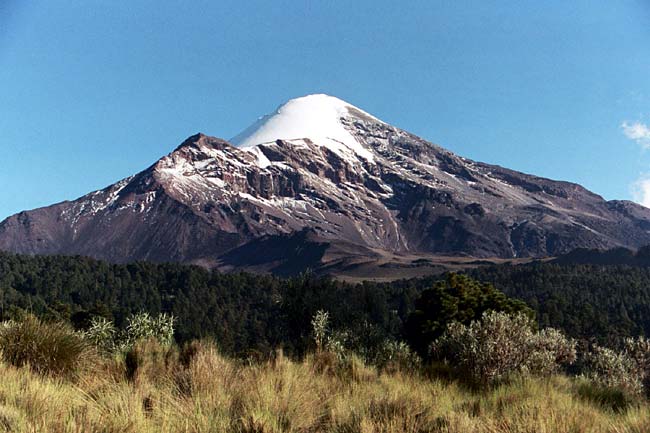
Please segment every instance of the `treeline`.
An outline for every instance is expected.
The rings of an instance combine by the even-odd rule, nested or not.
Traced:
[[[138,263],[118,265],[80,257],[48,256],[24,256],[0,253],[0,320],[14,319],[31,312],[41,317],[69,321],[79,328],[86,326],[93,316],[103,316],[121,326],[129,315],[142,311],[173,314],[176,318],[176,339],[180,342],[208,336],[215,337],[224,353],[239,354],[249,351],[267,352],[280,345],[288,353],[303,354],[310,342],[311,319],[318,310],[329,311],[333,328],[345,328],[352,334],[379,341],[388,338],[408,340],[406,323],[423,291],[434,288],[441,276],[385,283],[366,283],[355,285],[314,277],[308,274],[288,279],[252,274],[221,274],[198,267],[175,264]],[[540,326],[560,328],[570,336],[612,345],[626,336],[650,335],[650,269],[641,267],[549,264],[540,263],[524,266],[506,265],[474,269],[467,273],[479,281],[492,283],[509,296],[522,300],[535,311]]]
[[[561,329],[570,336],[581,339],[594,339],[604,345],[616,345],[626,336],[650,335],[650,268],[633,266],[587,265],[563,265],[547,263],[537,263],[525,266],[497,266],[472,270],[469,275],[482,281],[488,281],[508,295],[524,301],[528,305],[535,310],[540,327],[550,326]]]
[[[85,327],[93,316],[103,316],[121,326],[129,315],[142,311],[173,314],[176,319],[176,339],[181,342],[209,336],[215,337],[224,352],[234,354],[250,351],[267,352],[281,345],[287,353],[302,353],[309,345],[312,316],[320,309],[331,313],[333,327],[346,328],[379,340],[389,336],[399,337],[404,320],[412,309],[419,291],[409,286],[395,288],[373,284],[351,285],[312,276],[308,274],[289,279],[241,273],[223,274],[193,266],[139,262],[130,264],[111,264],[83,257],[49,256],[25,256],[0,253],[0,320],[17,319],[28,313],[56,320],[69,320],[78,328]]]
[[[650,267],[623,265],[567,264],[536,262],[525,265],[501,265],[481,267],[467,270],[465,274],[479,281],[488,282],[507,295],[523,301],[534,310],[540,328],[551,327],[562,329],[569,336],[584,340],[592,340],[602,344],[616,345],[626,336],[650,335]],[[418,291],[427,289],[440,280],[440,275],[391,283],[395,290],[408,286]]]

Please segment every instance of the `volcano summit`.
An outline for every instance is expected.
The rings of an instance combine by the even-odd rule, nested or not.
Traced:
[[[77,199],[17,214],[0,223],[0,250],[32,254],[79,254],[117,262],[141,260],[190,262],[227,269],[243,269],[289,273],[309,267],[331,272],[381,258],[410,257],[416,262],[424,257],[465,256],[484,258],[550,257],[578,248],[639,247],[650,243],[650,209],[627,201],[608,201],[576,184],[546,179],[467,159],[384,122],[345,101],[326,95],[310,95],[288,101],[229,141],[197,133],[144,171]]]

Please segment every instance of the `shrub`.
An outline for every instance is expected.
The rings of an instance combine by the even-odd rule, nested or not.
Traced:
[[[344,330],[332,330],[329,326],[329,313],[319,309],[311,320],[313,337],[316,347],[316,353],[320,353],[324,351],[328,352],[336,358],[340,362],[344,361],[348,354],[346,343],[349,339],[348,332]]]
[[[638,370],[641,375],[641,380],[647,396],[650,397],[650,339],[641,336],[636,338],[629,338],[625,340],[624,347],[624,353],[637,364]]]
[[[327,335],[326,340],[325,349],[329,352],[335,355],[338,360],[342,362],[347,359],[349,355],[349,351],[346,344],[348,342],[349,338],[347,331],[332,331]]]
[[[334,331],[329,328],[329,313],[322,310],[318,310],[311,320],[312,330],[312,335],[314,339],[316,350],[310,362],[317,373],[339,375],[342,371],[346,370],[347,364],[348,352],[345,344],[348,337],[346,331]]]
[[[485,312],[480,321],[474,321],[467,325],[456,322],[449,324],[445,333],[431,345],[431,352],[434,358],[449,363],[466,374],[471,382],[485,386],[501,382],[516,373],[525,373],[543,375],[551,373],[559,369],[562,364],[569,364],[575,361],[575,342],[568,340],[557,330],[546,330],[536,334],[529,317],[522,313],[511,315],[500,312]]]
[[[329,313],[322,310],[318,310],[314,316],[311,321],[313,337],[316,345],[316,350],[320,351],[324,349],[326,341],[326,337],[329,331]]]
[[[359,361],[376,366],[378,370],[410,372],[420,367],[421,361],[420,357],[410,349],[407,343],[389,339],[381,339],[377,334],[376,328],[366,322],[362,323],[361,328],[366,332],[366,336],[346,330],[334,330],[329,328],[329,313],[319,310],[312,319],[312,333],[316,346],[316,354],[313,358],[319,372],[345,370],[353,357],[357,357]]]
[[[376,349],[381,346],[387,337],[387,333],[378,326],[366,320],[363,320],[353,325],[348,334],[348,342],[350,349],[363,358],[370,361],[374,358]]]
[[[71,377],[81,372],[93,358],[94,353],[91,346],[84,337],[76,332],[67,325],[62,323],[44,323],[33,316],[28,316],[20,322],[16,322],[4,325],[0,330],[0,350],[2,358],[7,362],[17,367],[28,366],[33,370],[42,374]]]
[[[642,372],[636,361],[624,352],[617,352],[611,349],[595,345],[590,352],[585,355],[585,361],[587,372],[586,377],[601,387],[618,390],[630,395],[639,396],[643,391]]]
[[[393,372],[399,371],[404,372],[412,372],[419,369],[421,361],[418,355],[412,351],[410,347],[404,342],[388,339],[383,342],[377,351],[373,362],[380,371]]]
[[[142,312],[128,317],[125,330],[122,337],[122,344],[127,347],[132,347],[136,342],[153,338],[164,345],[170,345],[173,341],[175,317],[164,313],[160,314],[156,317],[153,317],[146,312]]]
[[[421,356],[425,357],[429,355],[429,346],[446,331],[448,324],[455,322],[467,325],[476,320],[480,320],[483,314],[488,311],[500,311],[511,314],[522,313],[531,318],[535,313],[521,301],[510,298],[490,284],[482,283],[463,275],[450,273],[445,280],[438,282],[433,288],[425,290],[415,302],[415,310],[408,318],[405,324],[405,336],[407,341]]]
[[[524,364],[526,371],[538,375],[549,375],[557,372],[562,365],[569,365],[574,363],[577,357],[575,341],[568,338],[558,330],[551,328],[547,328],[531,335],[527,349],[527,358]]]
[[[89,341],[105,354],[117,352],[127,352],[133,348],[138,342],[148,340],[157,340],[161,345],[169,346],[174,340],[174,317],[163,313],[153,317],[147,313],[143,312],[128,317],[125,329],[120,332],[112,322],[102,317],[96,317],[91,320],[90,327],[82,333],[88,341]]]
[[[116,351],[118,346],[117,338],[118,332],[113,322],[103,317],[95,317],[91,319],[89,328],[82,334],[105,355]]]

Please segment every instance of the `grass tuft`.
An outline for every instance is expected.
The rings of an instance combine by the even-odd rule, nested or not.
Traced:
[[[631,409],[640,406],[640,400],[638,395],[633,395],[620,388],[605,386],[594,382],[584,381],[578,385],[578,395],[585,400],[595,403],[604,408],[617,413],[624,413]]]
[[[66,324],[58,323],[45,323],[31,315],[20,322],[11,323],[4,326],[0,330],[0,352],[3,360],[8,363],[17,367],[28,366],[33,370],[42,374],[71,377],[76,376],[95,362],[95,351],[90,343]]]

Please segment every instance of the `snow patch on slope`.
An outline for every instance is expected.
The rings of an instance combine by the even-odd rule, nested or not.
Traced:
[[[373,116],[337,98],[322,94],[315,94],[293,99],[282,105],[273,113],[263,117],[241,133],[229,141],[243,149],[251,151],[256,145],[274,142],[279,139],[291,141],[307,138],[316,144],[324,146],[344,157],[357,156],[370,162],[374,161],[373,153],[356,140],[340,121],[341,118],[361,114],[379,122],[382,122]]]

